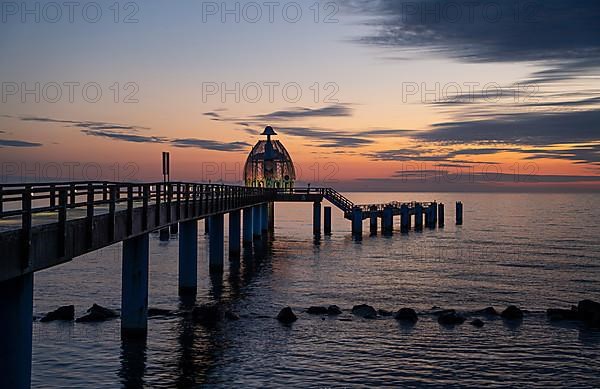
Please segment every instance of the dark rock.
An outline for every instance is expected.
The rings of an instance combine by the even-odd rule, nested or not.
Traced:
[[[342,312],[340,308],[336,305],[330,305],[327,309],[327,314],[330,315],[338,315],[342,314]]]
[[[225,318],[231,321],[236,321],[240,319],[240,316],[236,313],[230,310],[227,310],[225,313]]]
[[[173,314],[173,312],[169,310],[165,309],[157,308],[149,308],[147,313],[148,315],[148,317],[163,316],[172,316]]]
[[[432,315],[439,316],[437,317],[449,314],[454,314],[457,312],[453,309],[441,309],[437,311],[434,311]]]
[[[493,307],[488,307],[481,310],[475,312],[475,314],[487,316],[498,316],[501,314]]]
[[[480,328],[484,326],[485,325],[483,321],[479,319],[475,319],[471,321],[470,324],[478,328]]]
[[[466,319],[465,317],[453,311],[453,312],[444,313],[438,317],[438,323],[442,324],[443,325],[455,325],[464,323]]]
[[[393,314],[393,312],[383,309],[378,309],[378,315],[381,316],[385,317],[392,316]]]
[[[402,308],[394,315],[395,319],[401,321],[405,321],[415,323],[418,321],[418,316],[415,310],[410,308]]]
[[[192,319],[196,322],[206,325],[213,325],[220,321],[224,315],[224,314],[221,308],[218,304],[209,303],[207,304],[203,304],[194,308],[192,311]]]
[[[86,311],[88,314],[76,319],[76,322],[94,322],[103,321],[114,318],[118,317],[118,314],[114,311],[110,309],[97,305],[98,304],[93,304],[93,306]]]
[[[512,320],[521,320],[523,317],[523,312],[517,307],[513,305],[512,305],[508,307],[501,313],[501,317],[505,319]]]
[[[297,316],[294,313],[292,309],[289,306],[282,309],[281,310],[277,316],[277,320],[285,324],[289,324],[294,322],[297,320]]]
[[[595,302],[591,300],[583,300],[578,303],[578,310],[580,319],[589,322],[594,321],[594,319],[598,320],[598,316],[600,316],[600,303]]]
[[[323,306],[311,306],[307,311],[308,314],[319,315],[323,315],[328,314],[328,308]]]
[[[571,310],[563,309],[552,309],[552,308],[547,310],[547,315],[548,319],[552,321],[573,320],[579,320],[579,314],[577,309],[569,309]]]
[[[39,320],[42,322],[48,322],[56,320],[62,320],[69,321],[74,320],[74,315],[75,311],[74,309],[74,305],[70,305],[66,306],[62,306],[57,309],[53,311],[48,313]]]
[[[352,308],[352,312],[353,314],[364,318],[371,319],[375,319],[377,316],[377,311],[371,306],[364,304],[360,304],[362,305],[356,305]]]

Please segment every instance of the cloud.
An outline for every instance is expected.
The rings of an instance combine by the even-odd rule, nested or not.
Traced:
[[[221,151],[233,152],[242,151],[247,151],[251,144],[244,142],[230,142],[230,143],[211,140],[198,139],[192,138],[184,138],[180,139],[174,139],[170,141],[170,144],[175,147],[184,148],[192,147],[204,149],[208,150]]]
[[[368,0],[347,0],[343,4],[352,12],[373,17],[367,24],[374,27],[374,33],[357,39],[361,43],[408,50],[426,51],[468,62],[533,62],[546,64],[548,68],[533,75],[535,81],[552,81],[568,79],[600,66],[600,30],[597,26],[600,9],[600,3],[595,0],[563,0],[476,2],[469,0],[382,0],[373,2]]]
[[[124,125],[107,122],[87,121],[82,121],[66,120],[43,117],[37,117],[25,116],[18,119],[28,122],[41,122],[48,123],[69,124],[73,127],[88,129],[93,131],[97,130],[102,131],[106,130],[127,131],[132,131],[137,132],[140,130],[147,130],[150,128],[133,125]]]
[[[167,142],[167,138],[155,136],[144,136],[133,133],[124,133],[111,131],[99,130],[93,130],[85,129],[81,132],[87,135],[107,138],[111,139],[124,141],[136,143],[163,143]]]
[[[252,117],[254,120],[258,120],[266,122],[284,121],[291,120],[299,120],[308,118],[337,117],[345,117],[352,116],[352,110],[348,105],[340,104],[336,104],[318,108],[304,108],[302,107],[292,108],[285,110],[281,110],[266,114],[256,115]]]
[[[42,144],[33,142],[18,140],[14,140],[0,139],[0,147],[5,147],[26,148],[39,147],[43,145]]]

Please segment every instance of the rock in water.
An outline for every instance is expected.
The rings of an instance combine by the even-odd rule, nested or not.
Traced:
[[[77,319],[76,318],[76,322],[93,322],[102,321],[118,317],[118,314],[114,311],[110,309],[100,306],[94,303],[93,306],[87,310],[87,314]]]
[[[498,313],[494,307],[488,307],[481,310],[475,312],[475,314],[489,316],[498,316],[501,314],[499,313]]]
[[[217,323],[223,317],[223,313],[221,307],[217,304],[210,303],[212,304],[203,304],[194,308],[192,311],[192,317],[195,322],[202,324],[209,325],[213,325]]]
[[[583,300],[578,303],[578,307],[579,317],[583,320],[590,321],[594,319],[594,317],[600,314],[600,303],[595,302],[591,300]]]
[[[470,322],[470,324],[478,328],[480,328],[484,326],[484,322],[482,320],[478,319],[474,319],[474,320]]]
[[[294,313],[292,309],[289,306],[282,309],[281,310],[277,316],[277,320],[285,324],[289,324],[294,322],[297,320],[297,316]]]
[[[410,308],[402,308],[394,315],[395,319],[401,321],[405,321],[413,323],[416,323],[418,320],[418,316],[415,310]]]
[[[517,307],[513,305],[512,305],[508,307],[501,313],[501,317],[510,320],[519,320],[523,318],[523,312]]]
[[[450,312],[442,314],[438,318],[438,323],[439,323],[443,325],[454,325],[461,324],[465,322],[466,318],[461,315],[460,315],[455,312]]]
[[[328,311],[327,307],[321,306],[311,306],[307,311],[308,314],[320,315],[324,315],[328,313]]]
[[[364,318],[371,319],[375,319],[377,316],[377,311],[371,306],[364,304],[360,304],[362,305],[356,305],[352,308],[352,312],[353,314]]]
[[[53,311],[48,313],[39,320],[42,322],[48,322],[56,320],[62,320],[69,321],[74,320],[74,305],[69,305],[67,306],[62,306],[57,309]]]
[[[579,318],[578,309],[572,309],[569,310],[565,309],[552,309],[552,308],[547,310],[547,315],[548,319],[552,321],[573,320],[578,320]]]
[[[327,314],[330,315],[338,315],[342,314],[342,312],[340,308],[336,305],[330,305],[327,309]]]

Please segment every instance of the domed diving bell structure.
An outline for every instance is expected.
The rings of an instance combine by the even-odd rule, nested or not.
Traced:
[[[271,137],[278,134],[269,125],[261,135],[266,135],[267,139],[258,141],[249,154],[244,167],[244,180],[246,186],[255,187],[277,188],[292,189],[296,178],[294,166],[291,158],[287,150],[279,140],[272,140]]]

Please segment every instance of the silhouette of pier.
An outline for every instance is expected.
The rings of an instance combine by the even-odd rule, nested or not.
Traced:
[[[362,239],[363,220],[370,219],[370,234],[377,234],[379,225],[384,234],[392,234],[394,230],[394,216],[400,215],[400,232],[444,226],[444,205],[434,202],[422,203],[418,202],[357,205],[332,188],[273,188],[177,182],[157,183],[72,182],[1,185],[0,193],[0,311],[4,317],[0,321],[0,331],[4,339],[0,346],[0,355],[6,356],[0,367],[0,387],[27,387],[30,381],[31,365],[33,290],[33,276],[35,272],[67,262],[79,256],[123,241],[121,323],[122,336],[146,335],[147,328],[149,233],[171,229],[179,232],[179,295],[196,295],[197,284],[198,220],[205,219],[209,228],[209,264],[211,272],[222,272],[224,264],[224,215],[229,215],[229,258],[240,254],[241,247],[253,247],[256,241],[264,239],[275,224],[274,204],[278,202],[313,202],[313,231],[316,237],[321,235],[322,202],[326,200],[341,211],[352,224],[352,234],[356,240]],[[332,234],[331,207],[326,206],[323,219],[325,234]],[[457,203],[456,222],[462,225],[462,203]]]

